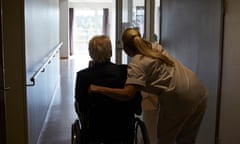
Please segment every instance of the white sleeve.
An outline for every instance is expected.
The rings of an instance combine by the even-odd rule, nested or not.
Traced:
[[[128,74],[126,82],[126,84],[133,84],[145,87],[146,83],[146,67],[142,61],[142,60],[139,59],[139,57],[135,57],[137,58],[133,58],[132,60],[128,65]]]

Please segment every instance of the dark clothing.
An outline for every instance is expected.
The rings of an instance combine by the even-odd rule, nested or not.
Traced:
[[[78,72],[77,73],[75,91],[75,98],[78,103],[79,107],[79,112],[77,112],[80,120],[83,127],[87,129],[89,133],[88,133],[91,140],[102,141],[115,141],[124,139],[128,139],[133,136],[134,128],[133,121],[134,123],[134,114],[141,114],[141,97],[140,92],[134,99],[130,101],[121,101],[115,100],[101,94],[95,93],[89,96],[88,89],[89,85],[94,84],[114,88],[123,88],[127,77],[127,65],[117,65],[109,62],[102,64],[94,64],[94,67],[84,69]],[[83,113],[84,116],[85,114],[85,118],[81,118]]]

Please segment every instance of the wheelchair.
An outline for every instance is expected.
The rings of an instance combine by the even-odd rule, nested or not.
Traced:
[[[91,104],[87,104],[89,109],[81,110],[80,105],[79,103],[75,101],[75,110],[78,116],[74,122],[72,124],[71,131],[72,129],[71,136],[71,143],[74,144],[150,144],[150,142],[145,123],[142,121],[140,117],[142,112],[141,105],[142,96],[138,96],[138,100],[133,100],[136,102],[130,104],[135,106],[134,114],[131,116],[131,121],[129,126],[129,130],[125,130],[124,132],[120,130],[121,131],[116,135],[125,135],[121,138],[122,137],[114,138],[112,140],[112,136],[107,136],[107,138],[105,133],[105,139],[102,139],[101,136],[97,137],[103,132],[108,130],[107,135],[111,135],[115,133],[117,131],[119,131],[124,124],[123,122],[123,125],[119,127],[119,126],[115,129],[114,130],[115,126],[120,125],[121,121],[117,120],[117,123],[116,120],[113,124],[109,124],[105,121],[106,119],[115,120],[113,115],[105,115],[103,116],[108,117],[103,121],[99,120],[102,122],[98,125],[100,125],[104,126],[100,128],[105,128],[105,126],[111,125],[109,126],[114,128],[110,130],[107,128],[102,131],[95,132],[95,129],[91,129],[91,125],[95,125],[96,121],[98,121],[95,117],[91,117],[92,113],[98,109],[94,108],[96,107],[92,108]]]

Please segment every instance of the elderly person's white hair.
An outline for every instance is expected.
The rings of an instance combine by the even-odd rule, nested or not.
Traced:
[[[89,49],[89,54],[92,59],[95,63],[104,63],[110,61],[110,59],[112,55],[112,48],[111,41],[109,37],[104,35],[96,35],[98,36],[94,36],[89,42],[89,46],[88,51]]]

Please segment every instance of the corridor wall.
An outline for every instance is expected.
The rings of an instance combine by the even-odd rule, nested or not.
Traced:
[[[60,81],[60,51],[59,47],[60,41],[60,33],[59,14],[60,16],[59,7],[59,0],[33,0],[25,0],[25,41],[26,45],[25,49],[26,55],[26,70],[27,74],[26,79],[27,84],[30,84],[27,88],[27,96],[28,129],[28,138],[29,144],[37,144],[37,142],[44,124],[52,100],[54,96],[55,92],[59,85]],[[33,75],[37,72],[42,65],[44,65],[40,72],[35,79],[35,84],[31,86],[31,81],[29,81]],[[52,51],[56,52],[51,57]],[[54,51],[55,47],[59,50]]]
[[[220,83],[221,61],[221,53],[222,17],[222,1],[220,0],[162,0],[162,24],[161,31],[162,29],[161,37],[163,46],[173,55],[181,61],[188,67],[196,73],[207,87],[209,91],[208,107],[203,121],[197,141],[197,144],[214,144],[215,142],[217,114],[217,109],[220,90]]]
[[[221,100],[221,104],[219,118],[219,133],[217,137],[219,144],[235,144],[239,143],[240,131],[240,103],[239,105],[240,99],[240,91],[239,87],[240,83],[240,75],[239,77],[240,69],[240,46],[239,48],[240,42],[239,40],[240,36],[240,8],[239,10],[240,0],[225,0],[224,28],[223,55],[223,62],[222,79]]]

